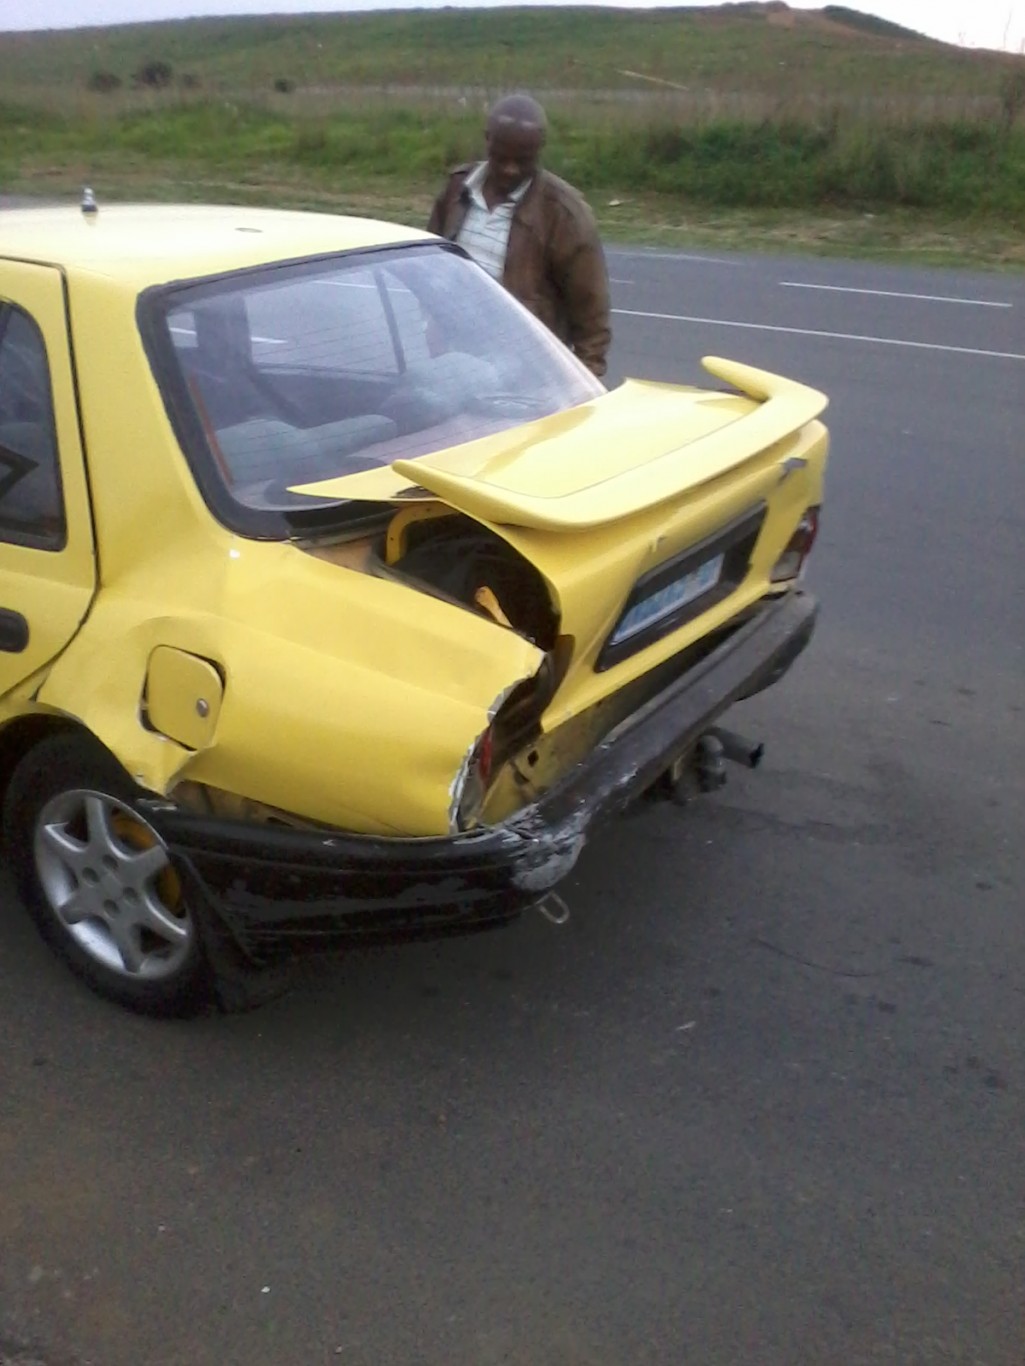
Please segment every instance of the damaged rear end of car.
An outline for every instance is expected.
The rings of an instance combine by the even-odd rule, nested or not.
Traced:
[[[826,401],[815,391],[763,372],[710,358],[705,365],[731,389],[713,393],[631,383],[578,407],[438,454],[392,463],[388,486],[360,504],[373,526],[366,534],[308,527],[293,543],[303,553],[405,591],[409,601],[444,605],[497,643],[514,638],[535,651],[528,668],[481,701],[480,726],[454,763],[444,811],[447,831],[412,839],[349,830],[261,831],[200,819],[180,806],[165,816],[169,838],[248,951],[258,956],[341,938],[432,934],[493,924],[548,898],[577,861],[593,828],[648,792],[683,799],[720,783],[723,757],[742,757],[745,743],[719,724],[733,703],[779,680],[811,638],[817,608],[800,583],[818,522],[828,439],[818,417]],[[290,493],[329,505],[366,479],[359,475],[290,486]]]

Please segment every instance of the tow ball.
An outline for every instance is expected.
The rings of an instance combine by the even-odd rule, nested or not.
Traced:
[[[713,727],[699,738],[692,750],[673,763],[664,776],[664,790],[668,789],[668,797],[678,805],[686,805],[697,795],[717,791],[725,785],[727,777],[726,762],[730,761],[751,769],[756,768],[764,755],[764,744],[752,741],[741,735],[721,727]]]

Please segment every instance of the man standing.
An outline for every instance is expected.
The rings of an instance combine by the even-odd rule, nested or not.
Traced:
[[[434,203],[427,228],[455,242],[563,340],[596,376],[605,374],[611,334],[607,267],[593,216],[584,199],[574,188],[539,165],[548,123],[542,106],[526,95],[512,95],[498,101],[489,112],[485,133],[487,160],[457,167]]]

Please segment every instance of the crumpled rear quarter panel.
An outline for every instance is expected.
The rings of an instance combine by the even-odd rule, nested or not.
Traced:
[[[247,540],[218,525],[202,500],[172,430],[136,330],[134,292],[104,277],[83,277],[71,282],[71,316],[79,369],[83,427],[99,554],[99,587],[88,618],[36,694],[38,705],[79,718],[145,788],[164,794],[183,778],[210,784],[313,821],[366,833],[448,834],[453,782],[498,698],[538,669],[542,656],[529,642],[472,614],[407,587],[317,559],[290,543]],[[209,744],[189,750],[148,727],[143,704],[150,654],[162,645],[210,660],[224,679],[223,703]]]

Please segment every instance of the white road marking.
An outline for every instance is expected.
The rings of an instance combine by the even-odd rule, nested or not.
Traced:
[[[633,280],[622,279],[613,277],[609,277],[609,283],[612,284],[630,286],[634,284]]]
[[[847,287],[825,284],[788,281],[779,281],[780,287],[847,293],[933,302],[1005,309],[1009,309],[1014,306],[1009,302],[924,294],[866,288]]]
[[[1025,361],[1025,353],[1015,353],[858,334],[851,334],[819,330],[683,315],[677,315],[621,309],[614,309],[614,314],[659,320],[725,327],[876,344],[982,357]]]
[[[196,330],[178,326],[171,325],[168,330],[175,335],[196,340]],[[253,335],[250,341],[270,345],[283,345],[288,344],[286,339]],[[193,348],[179,347],[179,349],[195,349]]]
[[[702,264],[717,264],[734,267],[743,264],[739,261],[694,253],[678,252],[666,252],[640,249],[634,250],[619,248],[608,248],[605,254],[610,257],[640,260],[678,260],[694,262]]]

